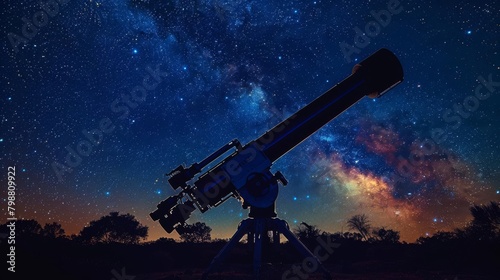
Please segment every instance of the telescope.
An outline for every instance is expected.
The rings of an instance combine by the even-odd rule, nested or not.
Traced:
[[[279,184],[286,185],[287,181],[281,172],[272,173],[270,169],[277,160],[312,135],[318,130],[364,97],[378,98],[403,81],[403,69],[397,57],[387,49],[380,49],[356,65],[349,76],[331,88],[304,107],[254,140],[244,145],[235,139],[225,145],[198,163],[194,163],[188,167],[181,165],[166,174],[171,187],[180,192],[160,202],[150,216],[154,221],[158,221],[167,233],[171,233],[174,229],[180,234],[184,233],[184,227],[192,212],[197,209],[203,213],[221,204],[231,197],[241,200],[243,208],[250,208],[249,217],[256,219],[263,218],[267,219],[276,217],[275,208]],[[291,236],[282,229],[281,232],[290,240]],[[213,165],[205,171],[201,171],[210,164]],[[239,236],[237,232],[233,238]]]

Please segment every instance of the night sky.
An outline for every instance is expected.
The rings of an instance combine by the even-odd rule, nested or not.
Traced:
[[[272,170],[282,172],[291,183],[281,188],[277,204],[278,215],[294,227],[303,221],[330,232],[347,230],[346,220],[356,214],[367,214],[373,227],[387,227],[400,231],[403,240],[412,242],[420,236],[464,226],[470,220],[469,205],[500,200],[500,93],[500,61],[498,55],[500,8],[497,1],[273,1],[135,0],[61,0],[40,6],[37,1],[10,1],[1,10],[1,41],[0,156],[2,182],[6,182],[8,166],[16,166],[16,217],[45,222],[58,221],[69,234],[77,233],[89,222],[114,211],[131,214],[150,228],[149,240],[170,236],[148,216],[158,202],[175,193],[163,175],[179,165],[199,161],[235,137],[243,143],[251,141],[349,75],[354,64],[384,46],[400,57],[405,73],[405,81],[379,99],[363,99],[275,163]],[[204,214],[196,213],[188,222],[203,221],[212,228],[212,238],[229,238],[247,213],[236,199],[232,199]],[[2,188],[2,218],[7,215],[6,184]],[[149,87],[146,91],[139,90],[144,83]]]

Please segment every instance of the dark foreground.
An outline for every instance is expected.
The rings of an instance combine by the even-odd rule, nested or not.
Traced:
[[[201,274],[213,258],[224,245],[224,241],[197,244],[187,243],[178,243],[167,240],[138,245],[112,244],[103,244],[87,245],[63,238],[51,239],[36,236],[20,239],[16,242],[16,273],[8,272],[8,279],[31,279],[35,278],[46,279],[76,280],[81,279],[134,280],[200,279]],[[499,241],[478,242],[451,241],[420,244],[399,244],[369,243],[356,240],[340,240],[340,246],[325,260],[325,265],[332,273],[333,279],[413,279],[417,280],[446,279],[500,279],[500,245]],[[302,257],[287,244],[282,245],[266,252],[262,271],[263,279],[322,279],[322,275],[318,273],[303,274],[285,273],[294,266],[302,264]],[[252,252],[246,244],[240,244],[230,254],[221,272],[214,273],[210,279],[252,279]],[[9,250],[5,241],[0,245],[2,253]],[[312,250],[316,244],[312,240],[307,246]]]

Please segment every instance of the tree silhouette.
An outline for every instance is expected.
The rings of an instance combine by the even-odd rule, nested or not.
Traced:
[[[41,231],[41,234],[44,236],[52,238],[56,238],[65,236],[65,231],[59,223],[55,222],[51,223],[46,223],[44,227]]]
[[[417,244],[433,244],[450,242],[451,240],[455,240],[458,236],[453,232],[439,231],[434,234],[435,235],[424,237],[419,237],[416,241]]]
[[[184,226],[180,235],[180,238],[185,242],[190,242],[195,243],[206,242],[211,240],[211,234],[210,234],[212,229],[204,223],[198,222],[195,223],[191,225],[188,225]]]
[[[400,233],[391,229],[385,229],[383,226],[382,228],[376,229],[372,232],[376,240],[377,240],[384,243],[398,243],[400,238]]]
[[[337,232],[330,235],[336,240],[342,240],[340,239],[348,240],[359,241],[363,239],[363,236],[360,234],[356,232],[355,233],[351,232]]]
[[[175,239],[171,238],[168,238],[162,237],[158,239],[151,243],[156,244],[172,244],[176,243]]]
[[[36,220],[30,219],[27,220],[20,220],[16,221],[15,226],[16,224],[16,234],[21,235],[28,236],[35,235],[39,235],[42,231],[42,227]]]
[[[355,215],[348,220],[347,223],[348,228],[352,230],[357,230],[363,237],[367,241],[370,236],[370,229],[371,227],[368,219],[366,215],[364,214],[357,214],[359,215]]]
[[[468,229],[469,233],[475,237],[481,239],[494,239],[500,237],[500,204],[492,201],[490,204],[484,205],[474,205],[470,207],[470,211],[473,217],[473,219]]]
[[[136,244],[142,239],[146,238],[148,234],[148,227],[140,224],[132,214],[123,214],[119,215],[119,212],[111,212],[109,215],[101,217],[99,220],[91,221],[89,226],[82,229],[80,233],[80,240],[87,243],[96,243],[100,242],[107,243],[111,243],[115,242],[120,243],[129,243]]]
[[[307,241],[316,240],[317,237],[321,235],[321,230],[317,228],[317,226],[306,224],[308,223],[302,222],[297,228],[293,230],[295,234],[302,242]]]
[[[451,232],[447,232],[439,231],[430,237],[420,237],[417,241],[418,244],[431,243],[445,243],[454,240],[474,240],[476,241],[500,239],[500,205],[496,202],[490,202],[489,204],[483,205],[474,205],[469,208],[471,214],[473,218],[469,225],[463,228],[458,228]]]

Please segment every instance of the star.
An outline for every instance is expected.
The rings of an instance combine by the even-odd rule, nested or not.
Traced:
[[[485,16],[492,7],[468,1],[437,14],[410,4],[388,18],[384,6],[373,3],[360,7],[344,1],[297,1],[288,3],[272,0],[263,8],[258,8],[258,1],[243,1],[240,6],[210,0],[202,7],[188,7],[171,0],[167,8],[152,4],[100,6],[94,1],[78,16],[75,32],[67,32],[65,25],[63,10],[32,38],[23,35],[23,17],[33,23],[34,10],[28,11],[18,5],[6,4],[7,30],[26,39],[12,41],[6,38],[4,46],[12,52],[5,67],[0,68],[3,90],[0,142],[5,157],[21,164],[16,171],[23,177],[23,197],[31,207],[26,213],[39,210],[33,218],[46,223],[48,205],[54,205],[52,213],[60,213],[60,221],[75,234],[98,214],[105,215],[112,209],[124,213],[131,212],[150,228],[150,240],[167,236],[157,224],[145,217],[157,203],[182,190],[162,189],[168,183],[161,175],[184,163],[200,162],[232,139],[238,138],[244,146],[292,115],[333,86],[351,75],[353,66],[380,48],[389,48],[401,60],[405,74],[404,81],[379,99],[363,98],[271,165],[291,179],[286,191],[280,191],[278,208],[291,221],[316,222],[319,229],[340,230],[351,213],[371,214],[373,226],[393,225],[404,241],[413,242],[425,233],[448,230],[470,221],[469,204],[481,204],[500,197],[500,178],[495,177],[495,140],[500,128],[497,111],[491,109],[498,101],[495,72],[497,25]],[[247,214],[229,204],[231,199],[206,213],[193,212],[193,217],[205,221],[217,236],[225,234],[221,227],[233,221],[223,213]],[[233,148],[202,169],[201,175],[233,153]],[[351,46],[349,63],[341,47],[342,41]],[[437,2],[428,0],[419,6],[438,8]],[[434,152],[426,152],[431,139],[435,145]],[[458,101],[464,109],[457,113],[453,106]],[[439,22],[438,37],[430,34]],[[375,24],[381,27],[390,24],[375,35]],[[119,188],[120,192],[112,197],[109,189]],[[422,162],[412,154],[425,155]],[[370,69],[377,73],[382,75],[384,69]],[[94,207],[83,207],[91,200]]]

